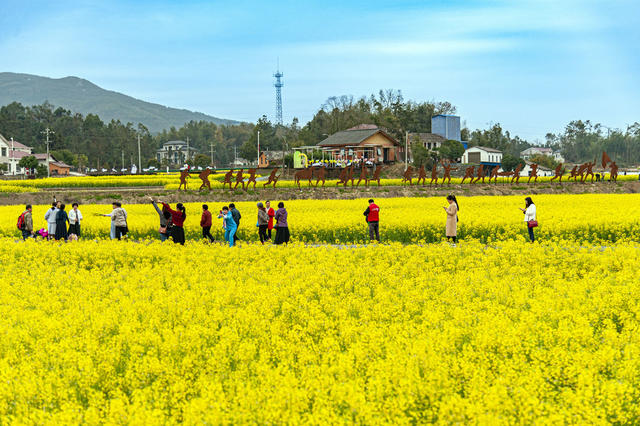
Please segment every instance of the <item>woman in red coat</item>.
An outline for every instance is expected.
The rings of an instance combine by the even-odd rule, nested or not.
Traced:
[[[176,210],[171,209],[167,203],[162,202],[164,208],[171,214],[172,220],[171,236],[172,236],[174,243],[178,243],[184,246],[185,240],[185,236],[183,227],[186,216],[186,210],[182,203],[176,204]]]

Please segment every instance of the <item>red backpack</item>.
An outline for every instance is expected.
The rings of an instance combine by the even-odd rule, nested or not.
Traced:
[[[26,224],[25,223],[25,215],[26,211],[25,211],[18,217],[17,224],[17,228],[20,230],[24,230]]]

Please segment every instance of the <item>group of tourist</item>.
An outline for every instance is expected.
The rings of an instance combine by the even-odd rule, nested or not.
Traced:
[[[18,223],[18,228],[21,230],[23,239],[39,237],[46,239],[65,240],[69,239],[76,240],[81,236],[81,222],[83,218],[82,214],[78,208],[78,203],[73,203],[71,210],[67,213],[65,204],[55,200],[45,214],[44,218],[47,224],[47,228],[42,228],[36,232],[33,224],[32,205],[26,205],[25,211],[19,216]]]
[[[78,203],[74,203],[68,214],[65,210],[65,204],[55,200],[45,214],[44,218],[48,225],[47,229],[43,228],[36,232],[33,225],[32,206],[28,204],[18,220],[18,227],[22,232],[23,239],[39,236],[46,239],[65,240],[77,240],[81,235],[82,214],[78,208]],[[277,229],[273,243],[277,245],[289,242],[288,214],[283,202],[279,202],[277,211],[271,207],[270,201],[257,203],[257,220],[256,225],[261,244],[272,241],[272,229]],[[171,238],[174,243],[184,245],[185,241],[184,224],[187,217],[185,205],[177,202],[175,210],[168,203],[149,198],[159,217],[159,226],[158,230],[161,242]],[[232,248],[238,239],[238,232],[242,215],[233,202],[218,211],[217,218],[222,219],[222,227],[224,231],[224,239]],[[119,240],[128,234],[127,213],[120,202],[114,201],[111,213],[99,215],[111,218],[110,238]],[[445,234],[448,241],[457,242],[457,230],[459,205],[455,195],[449,195],[446,199],[449,205],[443,208],[446,214]],[[380,208],[372,199],[368,199],[368,206],[364,212],[365,219],[368,227],[370,241],[380,241],[379,227],[380,217]],[[536,207],[531,197],[525,197],[525,208],[519,208],[523,212],[530,242],[535,242],[534,228],[538,226]],[[213,218],[207,204],[203,204],[200,222],[202,237],[211,242],[216,241],[211,233]]]
[[[278,209],[274,211],[269,201],[257,203],[257,224],[259,239],[262,244],[272,240],[272,229],[276,229],[274,244],[285,244],[289,242],[290,236],[288,225],[288,213],[282,201],[278,205]],[[149,198],[159,216],[160,224],[158,231],[162,242],[170,238],[175,243],[185,245],[184,223],[187,217],[186,209],[182,203],[177,203],[175,211],[165,202]],[[233,202],[228,205],[223,206],[216,217],[222,220],[222,227],[224,231],[224,239],[232,248],[239,239],[238,232],[242,215]],[[207,204],[203,204],[200,222],[202,230],[202,237],[211,242],[216,241],[210,232],[213,224],[213,217]],[[158,204],[162,205],[161,209]]]

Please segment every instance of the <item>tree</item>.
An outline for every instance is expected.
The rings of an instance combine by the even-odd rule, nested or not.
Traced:
[[[38,160],[34,157],[36,156],[26,156],[22,158],[21,158],[18,164],[19,167],[27,169],[31,171],[35,169],[38,165]]]
[[[67,164],[71,165],[75,165],[76,163],[76,156],[68,149],[61,149],[59,150],[51,151],[51,154],[56,160],[61,161]]]
[[[418,140],[419,141],[413,141],[411,145],[411,151],[414,167],[420,167],[427,164],[430,157],[429,151],[424,147],[422,143]]]
[[[202,154],[197,154],[193,159],[193,165],[197,167],[201,167],[203,168],[209,166],[211,161],[209,156]]]
[[[455,140],[446,140],[438,149],[438,153],[439,151],[441,157],[449,160],[454,161],[461,157],[464,154],[465,150],[464,146],[459,142]]]
[[[509,154],[504,154],[502,158],[501,166],[504,171],[514,171],[518,164],[521,164],[522,167],[524,167],[525,163],[522,159]]]
[[[257,145],[250,140],[245,141],[240,148],[239,153],[241,157],[249,161],[257,161]]]
[[[552,157],[541,154],[535,154],[530,158],[530,162],[538,164],[549,169],[555,169],[555,168],[558,164],[559,163],[552,158]]]
[[[0,163],[0,172],[2,172],[3,173],[8,171],[8,164],[4,163]]]
[[[36,168],[36,175],[39,177],[46,177],[47,175],[47,167],[43,164],[38,164]]]

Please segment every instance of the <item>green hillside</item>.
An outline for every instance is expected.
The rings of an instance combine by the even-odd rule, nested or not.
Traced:
[[[187,110],[166,107],[162,105],[146,102],[117,92],[106,90],[86,80],[75,77],[68,77],[56,79],[26,74],[4,72],[0,74],[0,106],[7,105],[13,102],[19,102],[25,105],[39,105],[46,101],[52,104],[85,115],[89,113],[97,114],[103,121],[108,122],[115,118],[124,123],[130,122],[135,124],[140,123],[144,124],[153,134],[174,126],[178,128],[191,120],[212,122],[218,124],[237,124],[237,121],[222,119],[204,114]]]

